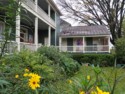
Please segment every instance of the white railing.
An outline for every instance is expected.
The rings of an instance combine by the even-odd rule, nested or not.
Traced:
[[[38,6],[37,7],[37,11],[34,9],[36,9],[35,5],[36,6],[34,2],[30,0],[28,0],[23,3],[30,8],[41,17],[54,27],[55,27],[55,21],[50,17],[48,15],[43,9]]]
[[[87,53],[93,53],[104,52],[108,52],[109,53],[110,52],[109,47],[108,45],[98,45],[94,46],[96,45],[92,45],[90,46],[59,46],[57,47],[60,51],[65,52],[74,52]]]
[[[27,0],[22,2],[29,7],[34,11],[35,11],[35,3],[31,0]]]
[[[6,45],[4,40],[0,40],[0,53],[2,50],[5,43],[4,52],[5,53],[12,53],[16,51],[17,49],[17,43],[14,41],[7,41]]]
[[[38,6],[37,8],[38,14],[44,18],[45,20],[46,18],[46,21],[50,23],[55,27],[55,21],[50,17],[49,17],[47,13]]]
[[[36,45],[32,43],[27,43],[21,42],[20,45],[21,49],[28,49],[32,51],[34,51],[38,48],[36,48],[37,46],[39,49],[39,47],[43,46],[40,44]]]

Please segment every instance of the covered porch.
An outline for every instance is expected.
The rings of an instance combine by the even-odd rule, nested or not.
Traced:
[[[94,37],[90,36],[88,37],[60,37],[59,42],[59,50],[63,52],[68,52],[83,53],[110,53],[109,44],[110,40],[110,36],[96,36]]]
[[[43,45],[48,46],[55,45],[56,40],[54,39],[56,39],[55,26],[55,13],[54,11],[46,1],[36,0],[31,1],[25,2],[24,6],[22,3],[22,6],[28,10],[24,11],[20,9],[21,11],[21,15],[18,15],[16,18],[16,34],[17,50],[19,51],[24,48],[29,49],[33,51],[37,50],[39,47]],[[33,8],[31,11],[30,8]],[[35,4],[36,3],[38,4]]]

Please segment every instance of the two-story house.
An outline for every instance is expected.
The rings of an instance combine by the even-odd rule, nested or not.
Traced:
[[[53,1],[54,0],[23,0],[21,3],[21,7],[25,9],[27,11],[21,11],[21,9],[20,8],[21,14],[26,15],[26,16],[31,19],[26,19],[28,20],[27,22],[24,18],[23,20],[23,16],[19,15],[17,15],[16,20],[16,37],[14,41],[15,41],[17,45],[16,46],[18,51],[20,51],[23,47],[27,48],[31,50],[35,50],[42,45],[50,46],[53,45],[57,46],[57,33],[59,30],[59,17],[61,14],[57,7]],[[5,26],[4,27],[4,22],[0,21],[0,33],[2,33]],[[4,0],[3,1],[4,3]]]

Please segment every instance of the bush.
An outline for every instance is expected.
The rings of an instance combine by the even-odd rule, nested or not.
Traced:
[[[65,75],[71,75],[75,73],[73,72],[76,72],[79,68],[79,64],[71,58],[68,54],[59,52],[59,50],[53,47],[42,47],[38,49],[38,53],[42,54],[47,57],[51,60],[55,62],[52,62],[56,64],[60,66],[58,67],[61,67],[63,73],[67,74]]]
[[[114,65],[114,61],[115,59],[114,55],[110,54],[73,54],[73,59],[77,61],[81,64],[86,63],[97,65],[104,66],[113,66]]]
[[[116,50],[116,55],[118,60],[116,61],[119,63],[125,63],[125,38],[123,37],[124,38],[119,38],[116,42],[116,46],[115,44]]]
[[[23,77],[24,71],[25,69],[29,69],[29,71],[35,73],[39,74],[42,78],[41,83],[42,87],[41,85],[42,90],[41,88],[42,91],[46,85],[46,83],[53,81],[56,81],[58,79],[62,79],[63,76],[66,77],[63,75],[61,73],[61,67],[57,65],[55,65],[53,61],[49,59],[45,56],[42,54],[40,54],[36,52],[32,52],[28,50],[23,50],[23,51],[9,55],[5,56],[1,59],[0,68],[0,78],[4,80],[9,82],[11,86],[7,86],[9,87],[5,88],[7,90],[5,91],[10,93],[9,94],[35,94],[33,93],[29,93],[27,92],[32,92],[29,87],[28,88],[26,84],[25,84],[26,82],[23,83]],[[19,75],[19,79],[14,78],[16,77],[14,76]],[[5,93],[7,94],[8,94],[8,93]]]

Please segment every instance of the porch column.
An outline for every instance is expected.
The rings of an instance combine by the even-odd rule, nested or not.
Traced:
[[[108,38],[108,51],[110,54],[110,35]]]
[[[83,36],[83,52],[84,54],[85,52],[85,42],[84,41],[85,41]]]
[[[51,8],[49,4],[48,6],[48,15],[50,18],[51,14]]]
[[[35,0],[35,11],[37,11],[38,1],[39,0]]]
[[[48,30],[48,46],[52,45],[51,44],[51,27],[49,25]]]
[[[55,23],[56,27],[55,32],[55,46],[57,46],[57,28],[56,21],[57,23],[56,16],[56,11],[55,14]]]
[[[16,18],[16,40],[17,46],[17,50],[20,51],[20,24],[21,26],[20,21],[20,15],[17,15]],[[20,11],[20,7],[18,10]]]
[[[38,17],[35,17],[35,47],[36,45],[35,50],[37,50],[38,46]]]
[[[62,51],[62,37],[59,37],[59,50]]]
[[[55,46],[57,46],[57,42],[56,44],[57,38],[57,34],[55,29]]]

